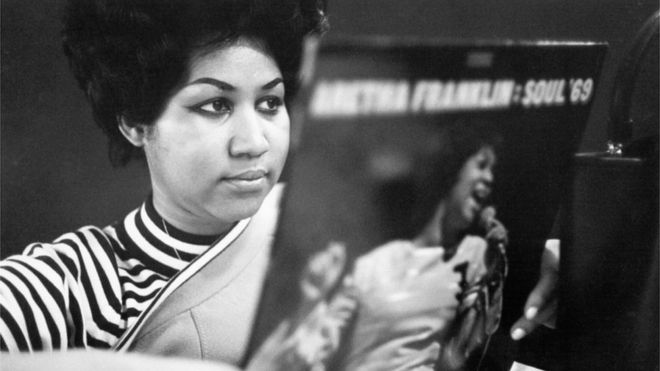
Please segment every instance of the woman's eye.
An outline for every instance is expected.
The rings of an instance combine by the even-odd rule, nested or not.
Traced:
[[[257,108],[260,112],[272,114],[276,113],[283,104],[282,98],[276,97],[268,97],[263,99],[257,103]]]
[[[490,160],[492,159],[485,158],[479,162],[478,165],[478,166],[480,170],[484,170],[493,168],[494,164],[494,161]]]
[[[475,160],[476,160],[477,167],[481,170],[484,170],[488,168],[493,168],[495,164],[496,160],[493,154],[492,153],[484,152],[482,150],[482,152],[478,154]]]
[[[231,112],[232,108],[231,102],[226,99],[216,99],[216,100],[206,103],[197,107],[197,111],[198,110],[204,113],[208,113],[217,115],[221,114],[225,114]]]

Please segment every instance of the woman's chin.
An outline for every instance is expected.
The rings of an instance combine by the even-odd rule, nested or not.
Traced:
[[[263,201],[263,198],[254,198],[256,199],[243,200],[226,205],[220,209],[216,210],[215,214],[217,219],[230,223],[233,223],[254,216],[259,209]]]
[[[472,199],[470,199],[464,206],[461,214],[462,220],[457,222],[457,224],[461,224],[466,228],[470,226],[475,221],[479,214],[481,210],[481,206],[477,202]]]

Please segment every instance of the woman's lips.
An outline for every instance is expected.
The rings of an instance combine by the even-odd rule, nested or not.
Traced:
[[[223,178],[223,181],[243,191],[259,191],[263,189],[267,184],[268,176],[268,172],[262,169],[255,169],[251,170],[248,170],[231,175]]]
[[[226,179],[235,180],[243,180],[248,181],[257,180],[261,178],[263,178],[267,176],[267,172],[264,170],[260,169],[256,169],[254,170],[247,170],[237,174],[226,177]]]
[[[486,202],[490,195],[491,191],[490,187],[484,186],[476,186],[472,193],[472,197],[480,204],[482,204]]]

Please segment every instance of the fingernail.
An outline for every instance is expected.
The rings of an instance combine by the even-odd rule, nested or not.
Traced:
[[[517,328],[511,334],[512,339],[515,340],[519,340],[523,338],[526,334],[526,333],[523,329]]]
[[[538,311],[538,308],[536,307],[529,307],[525,313],[525,315],[526,319],[530,320],[533,319],[536,315]]]

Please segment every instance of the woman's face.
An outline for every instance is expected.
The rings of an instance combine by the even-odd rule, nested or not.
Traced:
[[[496,161],[496,156],[491,146],[481,147],[480,150],[467,159],[459,173],[457,181],[451,190],[449,195],[447,212],[449,217],[457,224],[462,225],[464,228],[470,225],[480,213],[492,191],[493,173],[492,171]]]
[[[285,91],[281,73],[273,58],[254,42],[243,38],[237,42],[193,59],[188,78],[169,100],[162,114],[148,131],[143,142],[151,177],[155,207],[166,220],[184,231],[200,234],[217,234],[226,231],[234,222],[253,215],[278,179],[284,165],[289,145],[289,117],[284,104]]]

